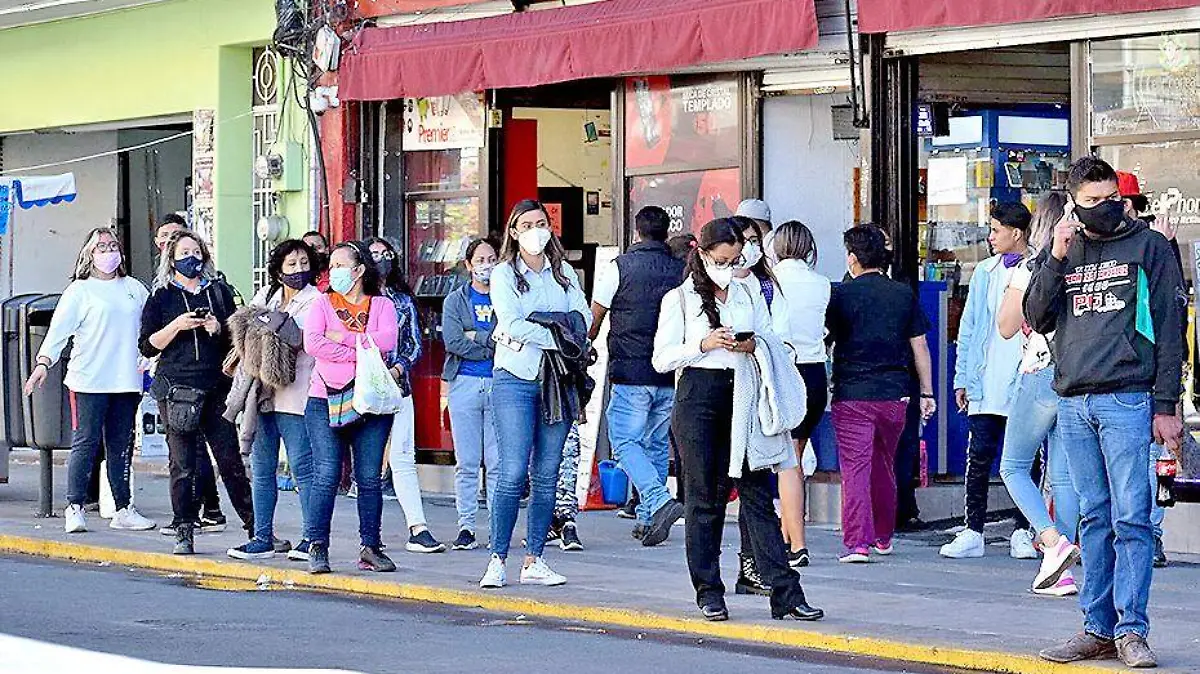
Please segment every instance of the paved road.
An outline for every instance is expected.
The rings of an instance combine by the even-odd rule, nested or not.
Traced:
[[[0,558],[0,633],[46,642],[171,664],[236,667],[337,668],[369,673],[420,672],[489,672],[569,671],[573,674],[624,672],[703,672],[849,674],[872,672],[934,672],[943,671],[707,640],[607,632],[564,624],[526,622],[480,612],[401,602],[374,602],[299,592],[259,592],[243,587],[202,588],[174,579],[115,569]]]

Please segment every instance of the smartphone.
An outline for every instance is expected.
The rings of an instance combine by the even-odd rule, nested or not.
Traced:
[[[735,333],[734,337],[735,341],[740,342],[744,342],[753,339],[756,334],[752,331],[744,331]]]
[[[207,318],[211,310],[207,307],[201,307],[196,309],[192,312],[194,317],[198,319],[202,319]]]

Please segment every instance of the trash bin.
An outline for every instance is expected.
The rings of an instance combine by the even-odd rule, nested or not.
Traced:
[[[2,323],[2,354],[0,354],[0,384],[4,388],[0,445],[6,447],[27,447],[24,421],[23,368],[20,348],[22,331],[20,319],[22,307],[30,301],[39,298],[41,294],[23,294],[12,297],[0,304],[0,323]]]
[[[43,449],[68,449],[71,445],[71,409],[67,390],[64,384],[66,366],[70,356],[68,347],[57,362],[49,371],[43,387],[35,391],[24,405],[25,436],[28,446]],[[22,380],[26,379],[36,364],[37,353],[46,339],[52,315],[61,295],[55,294],[39,296],[23,304],[20,311]]]

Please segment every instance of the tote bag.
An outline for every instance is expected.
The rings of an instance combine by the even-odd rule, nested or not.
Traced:
[[[391,375],[377,346],[369,335],[362,334],[358,336],[356,347],[357,353],[353,398],[353,409],[361,415],[367,414],[388,415],[396,413],[400,408],[403,398],[403,394],[398,384]]]

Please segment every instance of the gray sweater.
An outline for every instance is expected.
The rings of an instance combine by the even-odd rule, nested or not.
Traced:
[[[443,304],[442,323],[442,333],[446,354],[446,359],[442,376],[443,381],[451,382],[455,380],[462,360],[484,361],[493,359],[495,352],[492,336],[495,326],[494,316],[487,331],[480,331],[475,322],[475,317],[470,298],[470,283],[461,286],[446,297]],[[474,332],[473,338],[468,336],[467,332]]]

